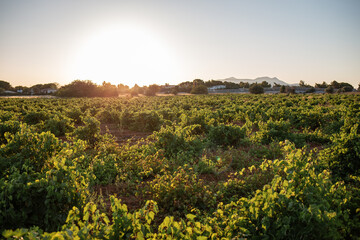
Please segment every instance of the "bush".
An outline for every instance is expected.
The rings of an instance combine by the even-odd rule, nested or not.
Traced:
[[[265,123],[263,122],[259,122],[259,131],[255,132],[255,134],[251,137],[256,141],[260,143],[267,144],[268,144],[275,140],[280,141],[282,141],[288,139],[291,135],[289,132],[290,126],[290,122],[281,120],[277,121],[269,120],[269,121]]]
[[[333,146],[330,147],[321,152],[321,158],[323,161],[329,168],[332,172],[335,178],[339,178],[344,180],[348,180],[349,176],[352,175],[360,176],[360,136],[357,132],[358,126],[356,123],[351,129],[350,133],[343,131],[337,135],[332,138]]]
[[[210,142],[211,143],[216,145],[225,147],[230,146],[238,146],[242,142],[246,135],[245,131],[246,130],[236,126],[220,124],[220,125],[215,127],[211,127],[207,136],[207,137]]]
[[[116,156],[113,154],[108,154],[110,155],[102,156],[96,156],[92,161],[91,167],[90,168],[96,178],[95,177],[94,183],[99,184],[109,184],[114,182],[118,173]]]
[[[183,129],[182,131],[178,129],[171,127],[162,128],[160,131],[155,133],[156,139],[155,144],[155,148],[164,150],[164,156],[169,159],[173,159],[177,161],[182,161],[186,159],[186,161],[191,161],[195,157],[199,156],[202,150],[202,145],[201,141],[195,138],[189,137],[190,133],[196,129],[197,125],[193,125]]]
[[[191,211],[192,208],[203,209],[207,209],[213,207],[215,202],[214,200],[213,194],[205,185],[202,180],[197,177],[192,168],[188,168],[186,164],[184,167],[180,167],[172,174],[167,172],[162,175],[157,177],[149,184],[152,197],[159,205],[162,211],[172,215],[183,216]]]
[[[271,169],[267,169],[267,168],[268,162],[265,161],[260,167],[251,166],[251,167],[243,169],[239,172],[232,173],[228,175],[228,180],[224,183],[220,185],[220,189],[218,194],[220,195],[222,202],[227,203],[234,202],[238,201],[241,197],[250,197],[254,194],[256,190],[261,189],[266,184],[270,183],[273,177],[273,172],[272,174]]]
[[[8,133],[15,134],[20,128],[21,123],[19,121],[15,121],[9,120],[11,121],[0,122],[0,145],[6,143],[5,133],[10,132]]]
[[[45,132],[47,130],[54,134],[56,136],[65,136],[65,134],[70,132],[74,129],[74,125],[73,124],[69,118],[65,116],[55,115],[55,116],[49,119],[45,122],[44,128]]]
[[[254,85],[250,86],[249,91],[250,93],[255,94],[260,94],[264,93],[264,89],[261,85],[257,84],[252,84]]]
[[[82,121],[86,125],[76,128],[72,135],[77,139],[83,140],[88,142],[90,145],[94,146],[97,141],[99,140],[100,132],[100,122],[95,118],[93,117],[87,116],[82,119]]]
[[[33,125],[37,124],[48,119],[49,119],[49,115],[45,111],[41,111],[37,112],[33,111],[28,113],[24,116],[24,120],[23,121],[28,124]]]
[[[100,121],[102,123],[119,124],[120,122],[121,117],[121,113],[118,111],[114,109],[110,108],[106,108],[104,109],[99,111],[96,116]]]
[[[149,132],[155,131],[160,129],[161,128],[162,120],[158,113],[155,111],[146,111],[142,112],[138,112],[133,115],[133,121],[130,126],[130,129],[138,131]]]
[[[15,171],[7,177],[0,180],[0,230],[12,228],[11,229],[37,226],[47,231],[53,231],[58,229],[58,226],[64,223],[66,219],[69,210],[74,206],[82,208],[85,202],[87,191],[87,180],[73,167],[68,167],[57,163],[55,168],[43,173],[31,173]]]
[[[32,128],[22,124],[19,131],[14,134],[6,133],[5,136],[7,143],[0,146],[0,169],[2,169],[0,176],[4,174],[5,175],[7,170],[11,168],[16,168],[21,171],[24,171],[30,168],[38,172],[44,167],[45,162],[53,156],[60,151],[63,146],[59,140],[52,134],[48,132],[36,133],[33,132]]]

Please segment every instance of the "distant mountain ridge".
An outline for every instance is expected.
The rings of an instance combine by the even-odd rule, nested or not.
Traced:
[[[248,82],[249,84],[256,83],[256,82],[260,84],[261,83],[264,81],[268,82],[272,86],[274,86],[275,83],[281,85],[291,85],[275,77],[272,78],[268,77],[259,77],[255,79],[238,79],[234,77],[229,77],[231,78],[221,79],[217,79],[217,81],[223,81],[236,83],[245,82],[243,83]]]

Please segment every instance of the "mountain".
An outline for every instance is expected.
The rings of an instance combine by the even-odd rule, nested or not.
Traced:
[[[272,85],[272,86],[276,83],[280,85],[291,85],[275,77],[274,78],[266,77],[259,77],[255,79],[239,79],[232,77],[224,79],[217,79],[217,81],[224,81],[237,83],[244,82],[248,82],[249,84],[256,83],[256,82],[260,84],[261,83],[264,81],[265,81]]]

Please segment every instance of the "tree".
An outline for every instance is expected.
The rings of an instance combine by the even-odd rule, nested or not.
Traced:
[[[193,87],[201,85],[205,85],[204,81],[200,79],[194,79],[193,82]]]
[[[231,82],[226,82],[225,80],[224,84],[226,87],[226,89],[238,89],[239,88],[239,84],[238,84]]]
[[[271,87],[271,83],[270,85],[267,81],[263,81],[261,84],[262,87],[265,88],[270,88]]]
[[[66,97],[93,97],[100,96],[98,89],[98,86],[91,81],[89,80],[74,80],[73,82],[60,88],[56,93],[57,96]],[[35,85],[34,87],[38,88],[39,86]]]
[[[328,86],[328,85],[324,80],[322,84],[320,84],[316,83],[315,86],[315,88],[327,88]]]
[[[132,96],[137,96],[138,95],[140,91],[140,87],[136,84],[132,87],[134,88],[131,88],[130,93]]]
[[[285,93],[286,92],[286,88],[283,84],[280,88],[280,93]]]
[[[295,91],[295,87],[286,87],[286,92],[291,94],[295,94],[296,90]]]
[[[185,92],[189,93],[192,89],[192,87],[193,83],[189,81],[185,82],[183,82],[178,85],[179,87],[179,92]]]
[[[177,95],[179,91],[179,87],[177,86],[175,86],[175,87],[171,89],[171,93],[174,95]]]
[[[334,93],[334,87],[332,86],[328,86],[325,90],[326,93],[330,94]]]
[[[208,94],[208,90],[206,86],[204,85],[197,85],[199,86],[194,86],[191,91],[190,93],[193,94]]]
[[[130,92],[129,91],[129,86],[122,84],[118,84],[118,86],[117,84],[118,92],[122,94]]]
[[[151,85],[145,90],[145,95],[148,96],[155,96],[158,91],[159,91],[160,88],[161,87],[155,84]]]
[[[249,87],[249,92],[253,94],[260,94],[264,93],[264,89],[261,85],[257,84],[252,84],[250,88]]]
[[[250,86],[251,85],[247,82],[240,82],[239,85],[240,88],[249,88]]]
[[[340,88],[340,84],[336,81],[335,80],[330,83],[330,84],[333,88],[338,89]]]
[[[313,93],[317,90],[313,87],[309,88],[311,89],[306,90],[305,94],[306,93]]]
[[[99,87],[99,93],[104,97],[117,97],[118,95],[118,90],[116,86],[104,81],[102,84],[103,85]]]
[[[12,90],[12,87],[10,83],[2,80],[0,80],[0,88],[4,89],[5,90]]]

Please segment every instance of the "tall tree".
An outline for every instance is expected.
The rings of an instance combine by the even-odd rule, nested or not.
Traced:
[[[0,81],[0,88],[4,89],[5,90],[11,90],[12,88],[11,84],[8,82],[1,80]]]

